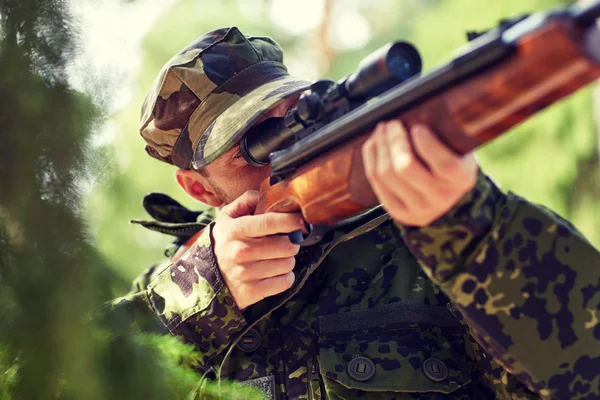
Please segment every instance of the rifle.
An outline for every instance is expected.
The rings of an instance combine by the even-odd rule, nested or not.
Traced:
[[[462,155],[495,138],[555,102],[569,95],[600,77],[600,32],[595,19],[600,16],[600,0],[586,7],[575,5],[559,10],[537,13],[503,21],[495,28],[485,32],[467,34],[470,42],[447,64],[421,75],[421,59],[415,47],[405,42],[398,42],[385,46],[363,60],[355,73],[336,82],[329,80],[316,81],[309,92],[300,97],[297,106],[284,117],[267,120],[257,128],[257,132],[247,134],[240,144],[242,155],[251,165],[271,165],[271,176],[261,184],[259,204],[256,213],[301,211],[307,223],[308,236],[289,234],[293,242],[308,245],[318,242],[331,225],[377,205],[378,201],[364,174],[361,149],[378,121],[398,119],[408,128],[416,124],[427,124],[449,148]]]

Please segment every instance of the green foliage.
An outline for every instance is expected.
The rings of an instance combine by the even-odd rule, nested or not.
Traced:
[[[14,384],[17,373],[18,364],[8,358],[8,351],[4,345],[0,344],[0,400],[10,400],[10,392]]]
[[[137,343],[151,348],[158,349],[158,354],[152,354],[148,361],[161,367],[161,375],[165,382],[165,387],[177,388],[178,394],[172,398],[192,400],[197,398],[209,400],[213,398],[249,400],[263,399],[264,395],[255,388],[238,386],[226,383],[205,384],[200,389],[198,375],[194,368],[198,367],[200,358],[198,351],[195,347],[182,343],[179,339],[172,336],[140,334],[135,337]],[[161,399],[166,397],[156,396],[154,393],[155,398]]]
[[[106,383],[104,387],[105,398],[116,399],[184,399],[188,400],[230,398],[253,400],[262,398],[254,388],[241,387],[227,382],[221,384],[206,382],[200,388],[200,375],[193,369],[198,366],[199,354],[193,346],[182,343],[179,339],[169,335],[147,334],[140,333],[135,335],[106,336],[104,340],[105,346],[97,351],[96,358],[101,365],[99,378]],[[119,374],[112,372],[116,368]]]
[[[98,169],[106,161],[89,146],[91,132],[102,120],[102,111],[93,104],[89,96],[76,92],[70,87],[66,66],[76,53],[75,36],[65,2],[58,0],[20,0],[0,3],[0,64],[4,68],[0,78],[0,122],[2,129],[0,152],[0,347],[0,399],[149,399],[194,398],[199,379],[192,371],[194,355],[191,349],[174,343],[176,338],[142,336],[126,331],[116,335],[103,319],[89,319],[91,310],[100,310],[113,296],[112,287],[126,285],[110,268],[89,238],[81,204],[83,193],[102,171]]]

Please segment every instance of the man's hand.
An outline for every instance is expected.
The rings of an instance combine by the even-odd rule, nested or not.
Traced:
[[[291,243],[287,235],[277,235],[287,233],[303,228],[304,223],[300,213],[269,213],[255,216],[251,214],[255,209],[259,196],[257,191],[248,191],[233,202],[222,209],[215,222],[212,232],[214,243],[214,252],[222,275],[239,309],[243,309],[269,296],[278,294],[290,288],[295,278],[293,271],[296,256],[300,247]]]
[[[426,226],[450,210],[476,183],[478,167],[474,155],[470,153],[461,157],[456,154],[438,139],[428,127],[416,124],[411,130],[409,135],[400,122],[396,120],[382,122],[377,125],[372,136],[366,141],[362,148],[363,162],[367,178],[380,202],[393,218],[401,224],[415,226]]]

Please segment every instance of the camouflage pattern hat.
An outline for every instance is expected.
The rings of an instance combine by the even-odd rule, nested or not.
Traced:
[[[146,150],[153,157],[185,169],[203,167],[213,161],[235,144],[256,121],[279,102],[308,88],[310,82],[289,76],[283,61],[283,52],[279,45],[269,37],[244,36],[236,27],[218,29],[203,35],[171,59],[163,68],[153,84],[142,105],[140,132],[147,143]]]

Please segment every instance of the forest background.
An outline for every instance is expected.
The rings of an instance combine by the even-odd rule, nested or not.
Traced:
[[[164,62],[198,36],[214,28],[236,25],[246,34],[273,36],[283,47],[290,72],[298,77],[338,79],[352,72],[363,57],[388,42],[399,39],[413,42],[423,55],[425,72],[450,59],[453,51],[467,42],[465,32],[492,28],[500,19],[568,3],[560,0],[508,0],[489,2],[466,0],[224,0],[116,1],[6,0],[0,3],[0,64],[4,70],[0,77],[0,124],[3,128],[0,150],[0,380],[0,399],[193,398],[198,392],[193,349],[179,345],[176,339],[121,330],[119,321],[89,318],[89,313],[128,291],[132,279],[160,258],[171,239],[128,223],[131,218],[147,218],[140,203],[148,192],[165,192],[191,208],[200,208],[174,184],[174,168],[147,157],[138,129],[141,101]],[[595,84],[543,112],[477,152],[481,165],[503,188],[547,206],[572,221],[596,246],[600,246],[600,167],[598,132],[599,101]],[[114,37],[106,53],[93,49],[95,56],[78,64],[75,60],[93,44],[103,43]],[[94,38],[85,36],[86,26],[92,20],[101,32]],[[130,52],[133,36],[143,40]],[[119,55],[116,63],[109,58],[115,50]],[[72,19],[66,18],[69,9],[75,10]]]

